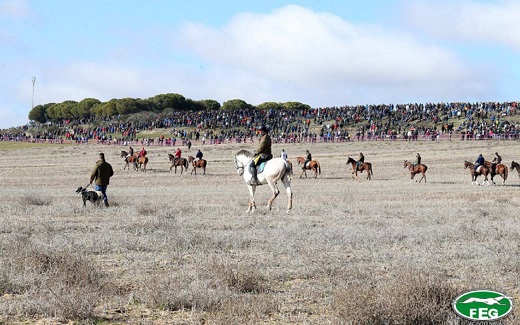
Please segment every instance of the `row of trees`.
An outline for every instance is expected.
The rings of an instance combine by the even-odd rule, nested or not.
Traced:
[[[183,111],[216,110],[265,109],[310,109],[309,105],[296,102],[279,103],[273,102],[266,102],[257,106],[253,106],[240,99],[235,99],[224,102],[223,105],[216,101],[211,99],[196,101],[186,98],[179,94],[169,93],[167,94],[160,94],[147,99],[133,98],[112,99],[106,102],[101,102],[99,99],[89,98],[84,99],[79,102],[69,100],[61,103],[50,103],[35,106],[30,112],[28,116],[30,120],[42,123],[50,121],[97,118],[110,118],[117,115],[126,115],[148,111],[156,113],[161,113],[166,117],[176,111]]]

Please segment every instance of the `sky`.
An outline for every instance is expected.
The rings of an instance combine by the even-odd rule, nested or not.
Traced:
[[[32,106],[89,98],[105,101],[115,98],[148,98],[159,94],[176,93],[193,100],[213,99],[222,104],[227,100],[240,99],[254,105],[269,102],[300,102],[316,108],[347,105],[495,101],[517,101],[520,85],[520,1],[448,0],[303,0],[295,1],[271,0],[87,0],[0,0],[0,129],[25,125]]]

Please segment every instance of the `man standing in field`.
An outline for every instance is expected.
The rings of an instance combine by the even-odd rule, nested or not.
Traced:
[[[287,154],[284,149],[282,149],[281,156],[282,159],[286,161],[288,157]]]
[[[111,165],[105,161],[104,153],[99,153],[99,159],[96,164],[91,174],[90,179],[90,185],[94,180],[96,181],[95,186],[95,190],[101,192],[103,196],[103,200],[105,207],[109,207],[108,200],[106,193],[107,187],[109,184],[110,177],[112,177],[114,173]]]

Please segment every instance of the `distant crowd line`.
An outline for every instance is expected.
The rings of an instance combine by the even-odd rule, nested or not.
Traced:
[[[520,125],[508,122],[507,118],[516,115],[518,102],[484,102],[470,103],[457,102],[453,103],[386,105],[368,105],[316,108],[304,110],[276,109],[265,110],[255,109],[228,111],[176,111],[165,116],[158,114],[154,115],[124,118],[119,116],[110,120],[97,121],[93,120],[65,121],[44,126],[26,126],[22,132],[5,132],[0,135],[0,140],[7,141],[41,142],[54,143],[75,143],[132,144],[174,146],[191,141],[200,145],[251,142],[258,138],[258,125],[269,125],[272,139],[277,143],[319,143],[324,142],[420,140],[451,140],[518,139],[520,134]],[[152,131],[161,128],[170,129],[171,136],[152,139],[140,137],[142,131]],[[452,123],[453,119],[462,119],[460,126],[455,129]],[[94,123],[102,126],[88,127],[80,126]],[[429,128],[418,126],[425,123],[433,126]]]

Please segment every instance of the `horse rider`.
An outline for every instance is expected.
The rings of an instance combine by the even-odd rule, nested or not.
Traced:
[[[271,145],[272,143],[271,138],[268,133],[268,129],[266,125],[262,125],[258,128],[262,135],[260,139],[256,150],[254,154],[254,157],[250,165],[250,170],[252,177],[248,184],[253,186],[258,185],[257,171],[257,167],[261,162],[266,161],[272,158]]]
[[[174,160],[177,160],[181,158],[181,156],[182,152],[181,152],[180,148],[177,148],[176,152],[174,154]]]
[[[203,158],[203,154],[199,148],[196,154],[196,156],[194,160],[194,161],[198,161],[202,159]]]
[[[482,166],[483,165],[484,165],[485,160],[482,154],[478,154],[480,155],[478,156],[476,162],[475,160],[474,171],[476,172],[478,167]]]
[[[127,157],[132,156],[133,156],[134,152],[134,150],[130,145],[129,147],[129,152]]]
[[[143,146],[141,150],[139,153],[139,157],[145,157],[147,153],[147,152]]]
[[[312,156],[310,152],[308,151],[310,150],[306,150],[306,158],[303,164],[302,169],[302,170],[306,170],[305,169],[306,164],[310,162],[311,160],[312,162]]]
[[[420,165],[421,163],[421,157],[419,153],[417,153],[416,156],[416,158],[413,164],[414,167]]]
[[[288,157],[287,154],[283,148],[280,156],[283,160],[284,160],[286,161]]]
[[[502,157],[497,153],[499,152],[495,152],[495,156],[492,162],[492,173],[495,174],[496,172],[496,166],[502,162]]]
[[[356,164],[356,170],[359,170],[360,166],[364,163],[364,156],[362,152],[360,152],[358,160]]]

